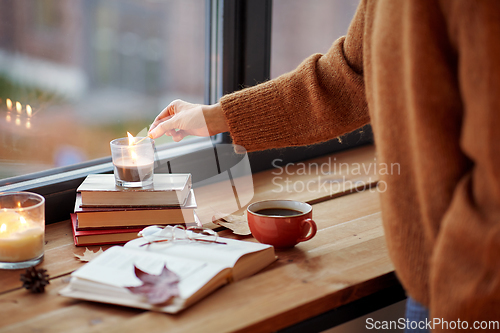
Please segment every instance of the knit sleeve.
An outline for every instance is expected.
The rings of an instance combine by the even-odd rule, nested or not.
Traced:
[[[451,204],[444,217],[437,237],[432,259],[430,277],[431,298],[430,302],[431,316],[448,322],[460,319],[472,328],[475,322],[496,320],[497,326],[500,316],[500,137],[500,4],[497,0],[485,1],[453,1],[445,14],[449,15],[449,30],[456,47],[459,60],[458,67],[458,76],[464,112],[460,142],[462,149],[471,161],[471,170],[464,175],[455,189]],[[446,330],[446,326],[437,326],[436,331]]]
[[[363,77],[363,55],[362,40],[364,24],[364,5],[360,4],[346,36],[336,40],[326,55],[316,54],[306,59],[293,71],[259,85],[224,96],[220,101],[234,143],[244,147],[247,151],[251,151],[290,146],[306,145],[328,140],[356,129],[369,122]]]

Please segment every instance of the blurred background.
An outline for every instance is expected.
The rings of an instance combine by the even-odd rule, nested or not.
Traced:
[[[76,164],[110,155],[109,141],[126,135],[127,131],[135,135],[147,128],[159,112],[174,99],[180,98],[195,103],[204,103],[205,87],[206,4],[206,0],[0,0],[0,179]],[[271,77],[293,70],[303,59],[313,53],[325,53],[336,38],[345,34],[357,5],[357,0],[274,0],[272,22]],[[168,144],[170,138],[164,137],[157,144]]]

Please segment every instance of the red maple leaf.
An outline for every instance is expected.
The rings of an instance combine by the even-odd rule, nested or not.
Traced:
[[[172,271],[168,269],[165,265],[162,271],[159,275],[153,275],[143,271],[134,265],[135,273],[138,278],[144,283],[140,286],[134,287],[125,287],[135,294],[141,294],[146,296],[150,304],[154,304],[156,305],[165,303],[171,299],[172,297],[179,296],[179,288],[178,290],[179,277]]]

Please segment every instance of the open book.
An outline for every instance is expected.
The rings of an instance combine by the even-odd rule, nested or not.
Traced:
[[[140,246],[148,242],[145,238],[139,238],[129,242],[123,247],[118,246],[112,247],[79,269],[72,273],[69,285],[60,291],[60,295],[81,299],[121,305],[170,313],[176,313],[195,303],[215,290],[227,283],[240,280],[257,272],[276,260],[274,248],[269,245],[223,238],[217,238],[219,243],[187,242],[177,242],[157,243],[145,246]],[[147,273],[157,275],[161,272],[164,266],[178,275],[180,281],[178,285],[179,294],[167,303],[162,305],[153,305],[148,303],[144,295],[134,294],[125,287],[138,286],[143,283],[135,276],[134,265]]]

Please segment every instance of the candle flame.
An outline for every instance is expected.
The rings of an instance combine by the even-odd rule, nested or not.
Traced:
[[[32,109],[30,105],[26,105],[26,108],[27,116],[30,117],[32,116]]]
[[[11,99],[7,98],[6,101],[6,105],[9,111],[13,110],[12,109],[12,104],[13,106]]]
[[[16,109],[19,115],[20,113],[21,115],[22,105],[20,102],[16,101]]]
[[[17,202],[17,207],[20,208],[21,208],[21,202]]]
[[[133,135],[128,132],[127,131],[128,141],[129,139],[129,144],[130,146],[134,145],[135,137],[134,139]]]
[[[138,157],[136,152],[134,151],[132,151],[131,154],[132,161],[134,162],[137,160],[137,156]]]
[[[0,228],[0,231],[1,233],[6,232],[7,228],[6,224],[2,224]]]

